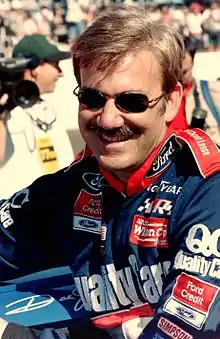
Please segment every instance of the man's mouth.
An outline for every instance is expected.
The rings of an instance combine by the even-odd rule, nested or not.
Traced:
[[[123,126],[123,127],[110,130],[106,130],[100,127],[94,125],[89,127],[89,130],[93,130],[99,138],[101,141],[108,142],[123,142],[128,140],[132,138],[135,134],[135,130],[132,128],[128,126]]]

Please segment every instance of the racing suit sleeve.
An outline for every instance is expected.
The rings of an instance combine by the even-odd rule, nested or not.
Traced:
[[[55,219],[56,189],[59,193],[59,175],[63,175],[56,172],[55,176],[51,175],[39,178],[30,186],[16,193],[10,198],[0,202],[0,279],[1,283],[22,276],[49,268],[65,265],[56,239],[54,217]],[[5,330],[0,318],[0,332],[4,331],[0,338],[7,339],[15,338],[30,339],[36,338],[45,339],[55,339],[67,338],[66,334],[59,331],[51,329],[39,330],[26,327],[12,323],[8,324]]]
[[[1,339],[38,339],[36,338],[43,339],[62,339],[67,338],[66,335],[60,332],[50,329],[46,329],[42,331],[29,328],[19,325],[13,323],[9,323],[6,328],[2,335]]]
[[[219,173],[203,181],[196,191],[192,186],[185,190],[183,189],[176,202],[173,213],[170,226],[170,247],[172,259],[169,271],[166,277],[163,289],[155,315],[144,329],[139,337],[140,339],[151,338],[155,339],[182,338],[188,339],[199,338],[215,339],[220,338],[220,319],[219,315],[220,301],[220,211],[220,175]]]
[[[56,174],[55,176],[52,175],[41,177],[28,187],[16,193],[9,199],[0,202],[0,281],[9,280],[35,272],[46,269],[63,265],[61,252],[58,246],[54,220],[55,216],[55,198],[56,196],[54,187],[59,190],[59,181]],[[56,176],[56,185],[54,185],[54,179]]]
[[[26,327],[13,323],[9,323],[3,333],[2,338],[0,334],[0,339],[86,339],[90,338],[95,339],[109,339],[111,338],[107,332],[101,331],[90,323],[82,329],[81,326],[78,330],[74,330],[74,333],[72,333],[71,329],[59,330],[49,329],[39,330]],[[1,326],[1,320],[0,325]],[[1,333],[1,327],[0,328]]]

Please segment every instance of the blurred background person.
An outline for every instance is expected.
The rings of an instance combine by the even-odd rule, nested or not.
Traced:
[[[8,113],[8,117],[3,119],[6,127],[6,141],[5,156],[0,163],[0,185],[1,187],[0,198],[10,196],[15,190],[19,190],[28,185],[38,177],[44,174],[52,173],[70,164],[73,159],[73,152],[71,144],[67,134],[61,123],[54,107],[41,98],[44,93],[50,93],[54,91],[56,83],[63,74],[59,64],[60,60],[69,59],[69,53],[60,51],[56,46],[52,44],[42,35],[34,35],[30,36],[25,36],[15,47],[13,51],[13,57],[31,57],[36,61],[36,65],[25,69],[23,75],[23,80],[28,80],[36,84],[39,90],[39,97],[35,104],[31,104],[26,108],[18,106]]]
[[[54,17],[52,10],[51,10],[46,6],[41,6],[39,12],[33,14],[35,20],[37,24],[38,30],[36,33],[42,34],[48,36],[48,37],[52,37],[52,32],[51,27]]]
[[[211,5],[209,10],[205,13],[209,16],[203,21],[202,26],[204,32],[208,34],[209,42],[209,50],[212,51],[216,51],[220,50],[220,7],[218,2],[214,1]]]
[[[0,166],[4,161],[5,159],[6,145],[7,127],[6,129],[7,119],[7,113],[4,109],[4,105],[5,105],[8,99],[8,95],[6,94],[4,94],[4,95],[0,97]]]
[[[59,43],[64,43],[68,44],[68,33],[64,18],[63,19],[62,10],[61,6],[57,4],[54,6],[53,13],[53,17],[51,25],[52,35],[55,40]]]
[[[80,3],[76,0],[66,0],[67,2],[66,18],[65,16],[68,32],[68,37],[70,41],[72,41],[79,35],[83,32],[86,26],[85,25],[85,14]]]
[[[183,62],[183,77],[182,81],[184,93],[179,111],[172,123],[172,126],[176,129],[186,129],[191,127],[196,128],[200,128],[206,131],[206,132],[220,147],[220,114],[219,116],[220,108],[220,81],[214,80],[212,81],[196,79],[193,76],[193,69],[195,56],[197,48],[193,40],[189,37],[185,39],[185,44],[186,50]]]
[[[199,48],[203,48],[203,28],[202,30],[203,14],[202,16],[203,7],[201,4],[194,2],[189,6],[190,10],[188,14],[186,16],[186,24],[188,29],[189,35],[195,42]]]
[[[20,35],[22,36],[27,35],[37,34],[39,29],[37,22],[34,19],[31,13],[31,12],[23,10],[21,11],[22,17],[22,23]]]

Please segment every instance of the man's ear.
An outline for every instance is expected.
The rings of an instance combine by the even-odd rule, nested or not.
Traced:
[[[24,80],[28,80],[35,81],[37,77],[38,73],[38,67],[34,68],[36,69],[25,69],[24,74]]]
[[[168,123],[172,121],[175,117],[179,110],[183,94],[183,90],[182,85],[178,82],[173,90],[168,93],[167,96],[167,100],[165,116],[165,121]]]

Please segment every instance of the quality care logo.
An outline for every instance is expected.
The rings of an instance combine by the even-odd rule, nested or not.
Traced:
[[[213,255],[219,258],[220,258],[220,251],[218,250],[218,246],[220,238],[220,229],[217,229],[212,232],[210,231],[206,225],[202,224],[197,224],[193,226],[192,226],[189,232],[186,240],[186,244],[189,250],[193,253],[199,254],[203,254],[205,257],[209,257]]]
[[[186,239],[186,244],[189,251],[184,251],[180,249],[175,257],[174,266],[175,269],[179,269],[194,273],[199,273],[203,277],[209,276],[210,278],[220,279],[220,253],[219,249],[220,241],[220,230],[218,229],[212,232],[208,229],[206,225],[202,224],[197,224],[192,226],[190,230]]]

